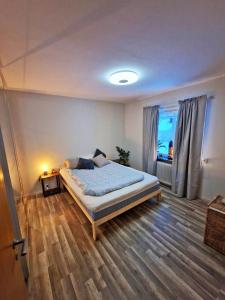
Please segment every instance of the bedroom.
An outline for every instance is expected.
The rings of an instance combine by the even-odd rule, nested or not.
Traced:
[[[2,222],[0,264],[2,270],[0,280],[0,299],[129,299],[225,299],[225,259],[225,206],[221,200],[225,195],[225,135],[225,44],[224,40],[225,20],[225,5],[223,0],[171,1],[142,0],[138,1],[83,1],[23,0],[18,2],[2,0],[0,16],[0,123],[1,131],[0,146],[1,218]],[[7,268],[10,262],[15,267]],[[7,219],[10,233],[6,229]]]

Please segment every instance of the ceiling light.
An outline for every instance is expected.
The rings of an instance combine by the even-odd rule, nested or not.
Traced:
[[[109,82],[115,85],[127,85],[135,83],[138,79],[138,74],[136,72],[132,71],[121,71],[111,74],[111,75],[109,80],[111,81]]]

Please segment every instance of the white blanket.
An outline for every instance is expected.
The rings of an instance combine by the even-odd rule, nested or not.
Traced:
[[[75,169],[71,171],[73,178],[83,190],[84,194],[94,196],[101,196],[114,191],[128,186],[143,180],[145,176],[139,172],[138,172],[133,169],[123,166],[113,162],[101,168],[94,167],[94,170],[86,170],[82,169],[82,170]]]

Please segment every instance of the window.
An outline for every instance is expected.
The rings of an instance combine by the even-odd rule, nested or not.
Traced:
[[[160,110],[159,115],[158,137],[158,160],[171,161],[172,161],[173,157],[173,147],[175,135],[176,126],[177,118],[177,111],[170,111]]]

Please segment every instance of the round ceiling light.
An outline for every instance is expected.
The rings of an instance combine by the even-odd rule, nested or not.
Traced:
[[[138,79],[138,74],[136,72],[132,71],[118,71],[120,72],[116,72],[112,74],[111,73],[110,79],[110,83],[114,84],[115,85],[127,85],[135,83]]]

